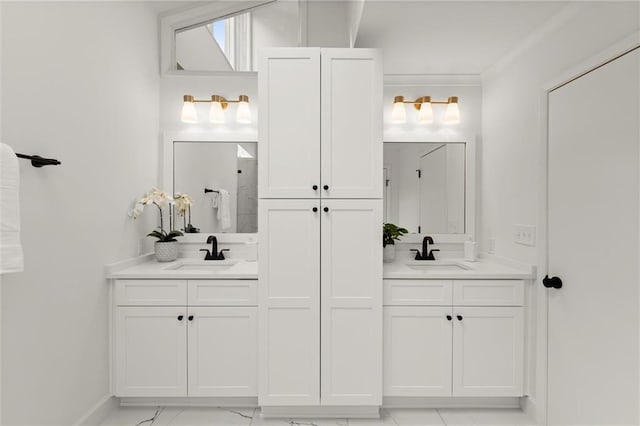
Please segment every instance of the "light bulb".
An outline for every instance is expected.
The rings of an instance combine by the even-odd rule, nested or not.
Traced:
[[[238,107],[236,115],[236,122],[246,124],[251,123],[251,113],[248,102],[248,96],[244,95],[240,95],[239,100]]]
[[[209,122],[216,124],[220,124],[224,123],[224,109],[222,106],[222,97],[215,95],[211,96],[211,107],[209,110]]]
[[[181,121],[185,123],[197,123],[197,115],[194,104],[193,100],[193,96],[189,95],[184,95],[183,98],[184,101],[181,116]]]
[[[444,119],[445,124],[458,124],[460,121],[460,115],[458,105],[458,98],[454,96],[455,97],[449,97]]]
[[[421,103],[420,108],[418,114],[418,122],[422,124],[428,124],[433,123],[433,111],[432,106],[430,100],[429,101],[425,101]]]
[[[406,113],[404,104],[404,100],[403,96],[395,96],[394,101],[393,109],[392,110],[391,119],[393,123],[406,123]]]

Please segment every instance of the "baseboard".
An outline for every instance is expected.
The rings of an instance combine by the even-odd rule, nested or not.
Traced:
[[[517,397],[383,397],[383,408],[520,408],[521,400]]]
[[[107,418],[110,413],[118,408],[119,404],[118,398],[111,395],[108,395],[104,397],[77,421],[72,425],[77,426],[95,426],[100,424]]]
[[[357,418],[368,418],[375,419],[380,418],[379,406],[261,406],[261,415],[265,418]]]
[[[120,399],[120,406],[154,406],[173,407],[177,406],[184,407],[248,407],[253,408],[258,406],[258,397],[124,397]]]

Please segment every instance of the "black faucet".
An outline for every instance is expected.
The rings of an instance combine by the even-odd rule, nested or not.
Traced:
[[[417,249],[411,249],[411,251],[416,251],[415,260],[436,260],[433,253],[435,251],[440,251],[439,249],[435,249],[429,250],[429,244],[434,244],[432,237],[428,236],[424,236],[422,243],[422,253]]]
[[[211,252],[207,249],[200,249],[200,251],[205,251],[206,253],[204,260],[225,260],[223,251],[229,251],[229,249],[223,249],[218,252],[217,243],[217,238],[212,235],[207,238],[207,242],[212,244]]]

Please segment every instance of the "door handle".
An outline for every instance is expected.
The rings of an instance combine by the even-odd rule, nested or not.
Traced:
[[[563,284],[561,279],[558,277],[551,277],[551,278],[547,275],[543,278],[542,282],[545,288],[553,288],[558,289],[562,288]]]

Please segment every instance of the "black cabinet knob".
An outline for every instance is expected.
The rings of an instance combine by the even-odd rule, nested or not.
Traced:
[[[318,210],[318,208],[317,207],[313,207],[312,211],[315,212],[319,211]]]
[[[460,315],[458,315],[456,316],[459,321],[462,321],[463,319],[464,318]]]
[[[323,188],[324,190],[328,190],[329,188],[329,186],[328,185],[324,185]]]
[[[179,320],[177,321],[182,321],[184,317],[183,315],[178,315],[177,319]]]
[[[323,208],[324,212],[328,212],[329,210],[329,208],[327,207],[325,207]]]
[[[452,320],[452,316],[450,315],[446,315],[447,320],[450,321]]]
[[[314,191],[318,190],[318,185],[313,185],[312,187]]]
[[[561,279],[558,277],[552,277],[550,278],[547,274],[542,280],[544,287],[549,288],[553,288],[558,289],[562,288],[563,284]]]
[[[189,321],[193,321],[194,317],[193,315],[189,315],[188,318]]]

